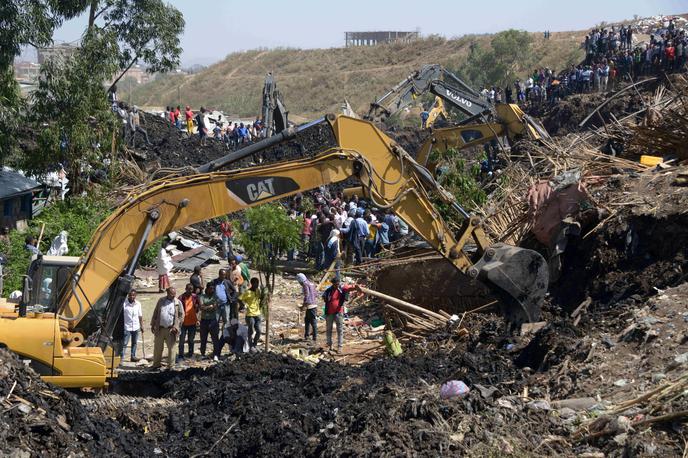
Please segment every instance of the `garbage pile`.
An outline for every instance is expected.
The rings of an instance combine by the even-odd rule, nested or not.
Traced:
[[[112,420],[98,416],[91,416],[84,410],[76,396],[62,389],[42,382],[36,373],[25,365],[13,354],[0,349],[0,408],[3,412],[0,416],[0,456],[42,456],[53,457],[76,456],[98,456],[129,455],[152,456],[154,447],[141,435],[133,434],[122,425]]]

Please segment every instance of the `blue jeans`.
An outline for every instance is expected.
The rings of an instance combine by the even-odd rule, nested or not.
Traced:
[[[228,326],[229,325],[230,317],[230,307],[228,303],[224,302],[225,303],[219,303],[218,308],[218,322],[223,322],[224,326]]]
[[[257,316],[247,317],[245,319],[248,329],[249,345],[252,347],[256,347],[261,334],[261,327],[260,329],[261,321],[261,315]]]
[[[124,358],[125,350],[131,339],[131,359],[135,358],[136,354],[137,345],[139,330],[135,331],[124,331],[124,339],[122,347],[120,356],[123,361]]]

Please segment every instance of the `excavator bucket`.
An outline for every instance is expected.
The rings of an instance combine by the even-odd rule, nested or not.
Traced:
[[[500,311],[507,321],[517,326],[525,322],[539,321],[541,311],[540,307],[546,293],[548,285],[548,267],[544,258],[535,251],[499,243],[493,245],[485,251],[481,259],[470,268],[468,272],[471,277],[479,279],[491,287],[500,300]]]

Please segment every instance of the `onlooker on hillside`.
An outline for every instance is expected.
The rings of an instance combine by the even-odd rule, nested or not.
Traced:
[[[190,277],[190,282],[194,288],[194,293],[199,294],[203,292],[205,285],[204,280],[202,274],[202,266],[198,265],[194,267],[193,273]]]
[[[204,107],[201,107],[195,118],[198,130],[199,137],[200,139],[201,145],[205,146],[206,142],[206,139],[208,131],[207,127],[205,123],[205,115],[206,111]]]
[[[187,132],[189,136],[192,135],[193,131],[193,120],[194,116],[192,111],[189,106],[186,106],[185,112],[186,122],[186,126]]]
[[[314,342],[317,340],[317,291],[316,287],[303,273],[299,273],[296,277],[298,282],[302,286],[303,300],[300,308],[305,311],[304,322],[305,329],[304,336],[304,340],[308,340],[310,333]]]
[[[325,302],[326,326],[327,347],[332,351],[332,332],[333,324],[336,324],[337,332],[337,352],[341,352],[343,344],[343,334],[344,306],[351,290],[361,290],[357,285],[341,285],[339,278],[334,277],[331,286],[326,289],[322,296]]]
[[[169,255],[164,247],[161,247],[156,261],[156,265],[159,281],[159,292],[165,291],[170,285],[169,275],[173,267],[171,256]]]
[[[147,145],[151,145],[147,132],[141,125],[141,119],[139,113],[138,107],[134,106],[132,110],[129,113],[128,121],[131,134],[131,146],[135,148],[135,141],[136,133],[141,133],[144,137],[145,141]]]
[[[257,346],[261,333],[260,325],[261,327],[261,293],[259,289],[259,279],[254,277],[250,281],[250,288],[240,296],[240,301],[244,304],[246,311],[245,321],[248,328],[248,339],[251,353],[257,351]]]

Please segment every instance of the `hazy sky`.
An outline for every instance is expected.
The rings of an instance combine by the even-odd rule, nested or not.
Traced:
[[[223,59],[228,53],[261,47],[291,47],[306,48],[343,46],[345,31],[394,30],[419,30],[423,35],[436,34],[451,37],[474,33],[489,33],[511,28],[533,31],[559,31],[584,29],[603,21],[609,22],[641,16],[688,13],[688,0],[570,0],[566,1],[538,0],[511,1],[507,0],[473,1],[445,0],[422,1],[414,0],[346,0],[334,1],[312,0],[262,0],[257,2],[228,0],[170,0],[184,15],[186,27],[182,40],[182,65],[207,64]],[[56,32],[55,39],[59,41],[78,40],[87,19],[82,17],[69,22]]]

